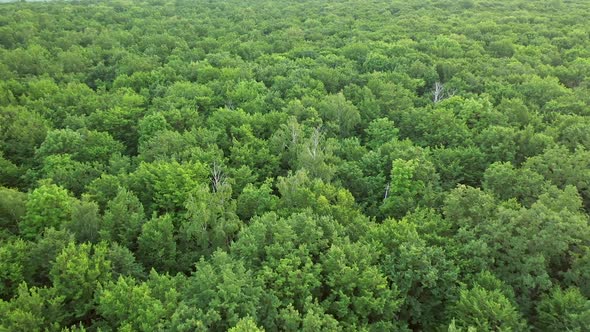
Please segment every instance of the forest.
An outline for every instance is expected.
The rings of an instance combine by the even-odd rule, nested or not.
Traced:
[[[83,0],[0,4],[0,331],[225,331],[238,332],[283,331],[586,332],[590,326],[590,0]]]

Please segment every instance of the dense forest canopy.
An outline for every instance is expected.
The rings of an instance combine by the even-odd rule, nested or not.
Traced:
[[[0,331],[579,331],[590,329],[590,1],[494,0],[349,0],[327,1],[300,0],[140,1],[112,0],[0,4]]]

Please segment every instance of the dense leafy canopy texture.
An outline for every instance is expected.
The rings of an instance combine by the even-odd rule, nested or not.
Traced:
[[[0,2],[0,332],[7,331],[268,331],[435,331],[464,332],[590,331],[590,48],[589,1],[546,0],[338,0],[234,0],[200,1],[184,0]]]

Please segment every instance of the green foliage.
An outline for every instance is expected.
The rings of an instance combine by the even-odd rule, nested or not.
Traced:
[[[142,107],[145,102],[142,97],[129,91],[125,91],[115,98],[120,99],[121,103],[109,109],[99,110],[90,115],[88,121],[91,124],[90,129],[109,133],[118,141],[124,144],[128,153],[134,153],[137,149],[137,145],[139,137],[137,130],[137,122],[144,114]]]
[[[11,161],[3,157],[2,151],[0,154],[0,185],[11,187],[18,187],[22,182],[20,178],[22,175],[22,169]]]
[[[178,235],[182,254],[179,259],[183,268],[189,270],[192,264],[200,258],[211,254],[218,248],[227,249],[241,228],[242,222],[236,214],[236,203],[231,197],[231,189],[227,184],[223,184],[213,192],[203,186],[195,190],[187,200],[185,204],[186,210],[186,214],[179,226]]]
[[[29,287],[24,283],[19,285],[16,296],[9,302],[0,301],[0,329],[8,331],[41,331],[45,329],[55,329],[59,328],[58,321],[63,309],[62,304],[64,299],[56,295],[53,289]]]
[[[154,113],[156,114],[147,115],[138,122],[138,128],[140,143],[139,141],[140,146],[149,140],[157,133],[164,130],[167,130],[169,126],[167,122],[165,117],[160,113]]]
[[[2,230],[2,234],[7,233],[11,233],[16,234],[17,232],[19,222],[24,216],[26,212],[26,205],[27,195],[16,190],[4,187],[0,187],[0,226]]]
[[[26,275],[26,280],[29,284],[39,286],[50,284],[50,277],[49,273],[55,262],[56,257],[61,253],[63,249],[75,240],[72,234],[64,230],[56,230],[52,228],[48,228],[44,233],[42,238],[35,243],[32,244],[24,272]]]
[[[590,159],[590,152],[582,148],[578,149],[574,152],[570,152],[564,146],[559,146],[551,149],[548,149],[541,155],[531,158],[525,163],[524,167],[532,170],[542,175],[548,180],[558,187],[563,188],[569,185],[575,186],[584,200],[584,204],[586,208],[590,207],[590,190],[587,184],[590,183],[590,171],[589,167]]]
[[[542,78],[537,76],[534,76],[527,79],[520,87],[520,89],[525,97],[535,106],[542,107],[548,102],[553,99],[555,99],[568,93],[568,90],[560,84],[557,78],[551,77]]]
[[[375,120],[371,122],[366,130],[368,142],[368,146],[373,149],[378,149],[382,145],[390,141],[397,139],[399,134],[399,130],[395,126],[394,122],[386,118],[381,118]]]
[[[400,218],[407,212],[421,205],[428,205],[435,197],[438,185],[438,178],[433,165],[417,159],[405,160],[397,159],[393,161],[390,176],[390,181],[385,189],[385,195],[381,209],[384,215]]]
[[[278,199],[279,198],[272,194],[272,188],[270,182],[265,182],[258,188],[251,184],[246,185],[236,202],[237,206],[236,214],[243,220],[248,220],[256,215],[262,215],[267,212],[276,210]]]
[[[4,300],[9,300],[14,295],[19,284],[23,282],[25,277],[25,273],[24,269],[27,263],[27,257],[29,249],[29,244],[19,239],[12,242],[3,243],[0,247],[0,298]]]
[[[440,176],[441,186],[445,189],[452,189],[458,184],[474,186],[480,185],[481,179],[487,165],[485,159],[485,155],[480,148],[473,146],[463,147],[438,149],[432,150],[432,160],[437,172]]]
[[[195,270],[188,279],[184,295],[185,303],[196,308],[198,313],[198,318],[211,330],[226,330],[239,322],[241,317],[257,317],[257,312],[259,297],[263,290],[253,277],[251,271],[245,269],[243,263],[218,250],[211,258],[211,261],[200,260],[195,266]]]
[[[458,327],[467,329],[474,328],[478,331],[524,331],[528,330],[527,326],[520,314],[512,303],[498,290],[488,290],[477,285],[472,288],[461,290],[459,298],[451,310],[452,314],[455,318],[454,322]]]
[[[51,227],[56,228],[60,228],[63,223],[70,219],[71,211],[72,199],[66,190],[56,185],[49,182],[43,182],[40,187],[31,192],[28,196],[26,206],[26,213],[19,225],[20,232],[25,239],[33,239],[37,238],[43,233],[44,229]]]
[[[368,245],[360,244],[345,244],[338,246],[333,246],[322,256],[323,273],[326,285],[331,292],[322,303],[326,310],[347,327],[352,328],[375,324],[379,321],[384,322],[392,322],[395,318],[401,302],[398,289],[389,287],[387,277],[378,269],[376,256]]]
[[[99,233],[101,228],[102,220],[99,214],[99,209],[98,204],[89,200],[86,195],[81,201],[74,201],[72,205],[72,212],[71,219],[64,223],[64,228],[71,232],[75,237],[77,242],[82,243],[84,242],[97,243],[101,237]]]
[[[142,162],[134,172],[130,174],[128,180],[130,189],[135,193],[148,213],[155,212],[167,212],[172,213],[180,210],[192,192],[202,184],[206,182],[209,174],[208,169],[201,163],[185,163],[181,164],[175,161],[171,162],[158,161],[153,163],[146,163]]]
[[[84,191],[85,187],[95,179],[99,177],[102,172],[102,168],[99,164],[93,163],[83,163],[72,160],[70,155],[64,154],[66,155],[53,155],[46,157],[43,161],[43,167],[40,171],[42,177],[45,178],[50,179],[56,184],[68,190],[76,195],[81,195]]]
[[[508,163],[494,163],[488,167],[484,174],[484,179],[483,186],[485,190],[493,193],[501,200],[507,200],[513,198],[517,199],[520,203],[526,206],[531,206],[545,190],[547,185],[545,178],[541,175],[529,169],[515,169],[514,166]]]
[[[590,290],[590,46],[587,1],[462,0],[458,1],[314,1],[230,0],[208,1],[17,1],[0,5],[0,331],[490,331],[587,331]]]
[[[111,263],[113,279],[118,279],[119,276],[130,276],[140,280],[144,280],[146,275],[145,268],[141,264],[136,261],[136,258],[133,253],[127,248],[118,244],[115,242],[110,246],[107,258]]]
[[[340,94],[327,96],[317,105],[318,112],[330,130],[338,134],[343,137],[350,136],[360,121],[360,115],[358,109],[349,101],[345,97],[341,92]]]
[[[540,331],[553,331],[557,330],[572,331],[582,331],[588,327],[590,323],[590,300],[582,295],[577,288],[570,288],[564,291],[557,287],[550,293],[544,296],[537,306],[538,320],[538,326]]]
[[[420,326],[425,329],[432,329],[444,318],[442,315],[445,307],[455,298],[457,289],[458,269],[447,255],[442,247],[428,243],[418,232],[418,227],[424,226],[433,216],[416,213],[408,216],[399,222],[389,219],[372,229],[367,238],[368,243],[380,243],[379,252],[381,269],[399,292],[400,306],[398,317],[414,326]],[[435,224],[441,220],[433,220]],[[429,231],[426,235],[432,235]]]
[[[579,288],[581,293],[588,298],[590,295],[590,289],[588,281],[590,277],[590,249],[588,246],[584,246],[577,251],[573,254],[571,266],[567,272],[563,273],[569,286],[573,285]]]
[[[16,106],[0,107],[0,110],[0,140],[0,148],[8,159],[18,165],[22,164],[30,166],[31,160],[35,152],[35,148],[44,141],[48,128],[47,121],[42,116],[35,112],[27,110],[25,108]]]
[[[256,324],[254,320],[251,318],[243,318],[233,327],[228,330],[228,332],[264,332],[264,329],[259,328]]]
[[[100,287],[97,293],[97,311],[105,320],[111,328],[119,330],[144,331],[151,331],[162,327],[160,321],[165,314],[164,307],[160,301],[152,296],[149,286],[145,283],[137,284],[133,278],[127,277],[119,277],[116,282],[109,281],[106,285]]]
[[[80,130],[76,131],[68,129],[49,130],[45,139],[36,152],[36,157],[42,159],[52,155],[65,154],[71,155],[74,160],[81,162],[97,162],[103,164],[107,163],[112,154],[120,153],[124,150],[121,143],[113,139],[108,133],[86,130]]]
[[[111,263],[107,259],[108,250],[105,244],[94,245],[88,244],[76,245],[70,242],[56,258],[49,274],[56,293],[64,299],[64,305],[62,315],[65,321],[70,323],[87,318],[95,307],[95,293],[99,285],[107,282],[111,277]]]
[[[113,199],[107,203],[107,207],[104,214],[100,232],[101,238],[108,241],[112,241],[131,249],[138,247],[136,242],[145,221],[145,216],[143,206],[136,196],[130,191],[121,188]]]
[[[147,269],[153,268],[159,271],[172,271],[176,263],[176,244],[174,238],[174,228],[170,215],[165,215],[158,217],[154,215],[151,220],[142,225],[140,234],[138,240],[138,258]]]

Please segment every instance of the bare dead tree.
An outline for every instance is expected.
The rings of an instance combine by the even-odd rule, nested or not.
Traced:
[[[454,96],[456,92],[456,90],[454,89],[446,89],[445,92],[445,98],[449,98]]]
[[[297,146],[297,145],[299,141],[299,129],[296,122],[295,123],[291,122],[290,121],[289,126],[291,138],[291,146]]]
[[[444,99],[449,98],[455,95],[455,90],[445,88],[443,84],[439,82],[435,82],[434,87],[432,92],[433,96],[433,102],[436,103],[440,102]]]
[[[226,99],[225,102],[225,107],[231,110],[235,110],[235,106],[233,100],[229,99]]]
[[[388,197],[389,192],[391,183],[390,181],[389,184],[388,182],[385,189],[384,200],[383,198],[384,202]]]
[[[444,94],[445,92],[443,84],[439,82],[437,82],[434,84],[433,95],[433,102],[436,103],[444,99]]]
[[[315,128],[310,138],[310,143],[307,147],[307,150],[309,154],[312,158],[314,160],[317,158],[321,151],[321,136],[322,136],[320,127],[316,127],[318,128]]]
[[[226,178],[225,174],[224,174],[220,164],[215,161],[214,160],[213,165],[211,172],[212,174],[212,183],[213,191],[216,192],[223,186],[226,184]]]

